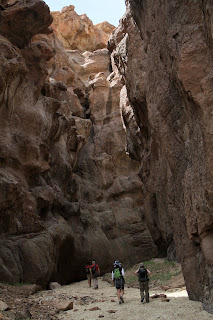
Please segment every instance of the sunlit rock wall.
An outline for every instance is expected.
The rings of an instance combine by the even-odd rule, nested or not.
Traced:
[[[60,39],[66,49],[79,50],[83,52],[86,51],[93,51],[99,49],[105,48],[108,40],[111,33],[115,27],[107,22],[101,23],[97,25],[93,25],[93,22],[88,18],[86,14],[79,15],[74,11],[75,7],[72,5],[65,7],[60,11],[52,12],[54,19],[52,26],[56,33],[58,38]]]

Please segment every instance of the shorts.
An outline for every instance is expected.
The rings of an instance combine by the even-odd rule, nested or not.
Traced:
[[[116,279],[115,281],[115,285],[116,289],[124,289],[124,286],[125,282],[123,278],[119,279]]]
[[[91,280],[91,275],[90,274],[86,274],[88,280]]]
[[[98,278],[99,274],[98,271],[95,271],[94,275],[93,273],[92,276],[93,279]]]

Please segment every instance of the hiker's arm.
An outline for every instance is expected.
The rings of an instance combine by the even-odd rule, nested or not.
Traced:
[[[90,267],[89,269],[90,273],[90,274],[92,278],[92,272]]]
[[[124,269],[122,267],[122,273],[121,271],[123,278],[124,276]]]
[[[138,268],[134,273],[134,274],[138,274]]]
[[[100,276],[100,268],[98,268],[99,278]]]
[[[112,270],[112,279],[114,282],[114,272]]]
[[[151,273],[151,271],[147,269],[148,275],[152,274]]]

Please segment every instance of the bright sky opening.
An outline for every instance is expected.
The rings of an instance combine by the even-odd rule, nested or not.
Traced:
[[[119,20],[125,12],[126,7],[125,6],[125,0],[69,0],[44,0],[50,8],[51,11],[61,11],[62,8],[66,6],[73,5],[75,6],[75,11],[80,15],[86,13],[88,17],[92,20],[94,24],[101,23],[99,22],[107,21],[113,25],[118,26]]]

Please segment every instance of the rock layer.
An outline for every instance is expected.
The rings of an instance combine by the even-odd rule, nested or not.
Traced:
[[[127,266],[143,259],[147,259],[158,255],[158,249],[144,221],[144,213],[142,203],[142,185],[138,175],[139,163],[130,159],[125,149],[125,133],[120,113],[120,94],[122,78],[111,72],[110,56],[107,48],[83,53],[77,50],[66,50],[54,33],[47,35],[43,31],[48,29],[52,19],[48,9],[42,1],[32,0],[23,0],[1,12],[5,18],[0,20],[1,26],[12,26],[13,10],[16,12],[17,26],[29,28],[29,33],[25,32],[20,40],[20,30],[3,28],[0,38],[0,116],[1,133],[0,138],[0,229],[0,279],[5,282],[15,283],[22,282],[36,283],[46,286],[49,281],[56,281],[62,284],[81,279],[85,276],[83,267],[87,260],[96,259],[102,272],[109,271],[114,260],[121,259]],[[38,19],[38,10],[41,6],[44,9]]]
[[[123,113],[128,134],[127,139],[128,150],[132,158],[140,160],[141,164],[140,177],[143,185],[145,214],[147,224],[152,235],[165,243],[171,255],[174,240],[178,255],[181,262],[188,292],[191,299],[203,301],[204,309],[213,313],[212,254],[213,245],[212,240],[213,229],[212,200],[212,111],[212,92],[211,88],[212,76],[212,5],[210,1],[192,1],[188,3],[181,1],[145,1],[129,0],[130,9],[110,40],[109,46],[115,66],[122,75],[126,85],[130,107],[126,108]]]
[[[91,20],[87,16],[86,14],[82,15],[78,15],[75,11],[75,7],[71,5],[70,6],[64,7],[61,12],[53,12],[54,21],[52,26],[58,37],[62,42],[65,48],[65,49],[78,50],[82,52],[87,51],[96,51],[94,50],[105,48],[110,35],[112,31],[115,27],[106,22],[94,26]]]
[[[76,117],[76,101],[65,102],[64,98],[68,90],[64,83],[48,77],[48,61],[54,56],[54,49],[51,41],[44,41],[44,38],[38,38],[28,44],[29,40],[35,33],[39,33],[53,21],[48,8],[43,1],[31,0],[33,1],[20,1],[15,5],[3,11],[9,20],[11,10],[16,10],[17,25],[23,25],[29,20],[36,25],[29,25],[29,35],[25,31],[20,47],[15,46],[16,40],[20,30],[16,29],[9,33],[1,31],[4,36],[0,36],[0,90],[1,112],[0,159],[1,164],[0,173],[0,189],[1,197],[0,204],[1,236],[0,257],[1,261],[0,274],[0,280],[11,283],[26,282],[45,284],[60,270],[60,265],[67,256],[71,264],[78,265],[77,261],[73,263],[74,247],[74,240],[79,238],[61,215],[62,207],[69,203],[69,194],[72,172],[78,152],[88,137],[91,127],[91,121],[82,116]],[[46,9],[40,12],[39,19],[37,12],[41,5]],[[72,92],[79,104],[81,109],[83,109],[76,95]],[[1,19],[1,25],[6,20]],[[41,22],[46,21],[42,27]],[[25,12],[24,20],[22,13]],[[20,17],[23,21],[19,21]]]
[[[33,36],[39,33],[43,33],[47,34],[53,32],[49,27],[53,20],[52,16],[50,14],[49,8],[44,1],[36,0],[38,1],[32,1],[17,1],[12,5],[8,6],[6,10],[0,11],[0,34],[7,38],[9,40],[15,45],[20,48],[22,48],[29,43]]]

